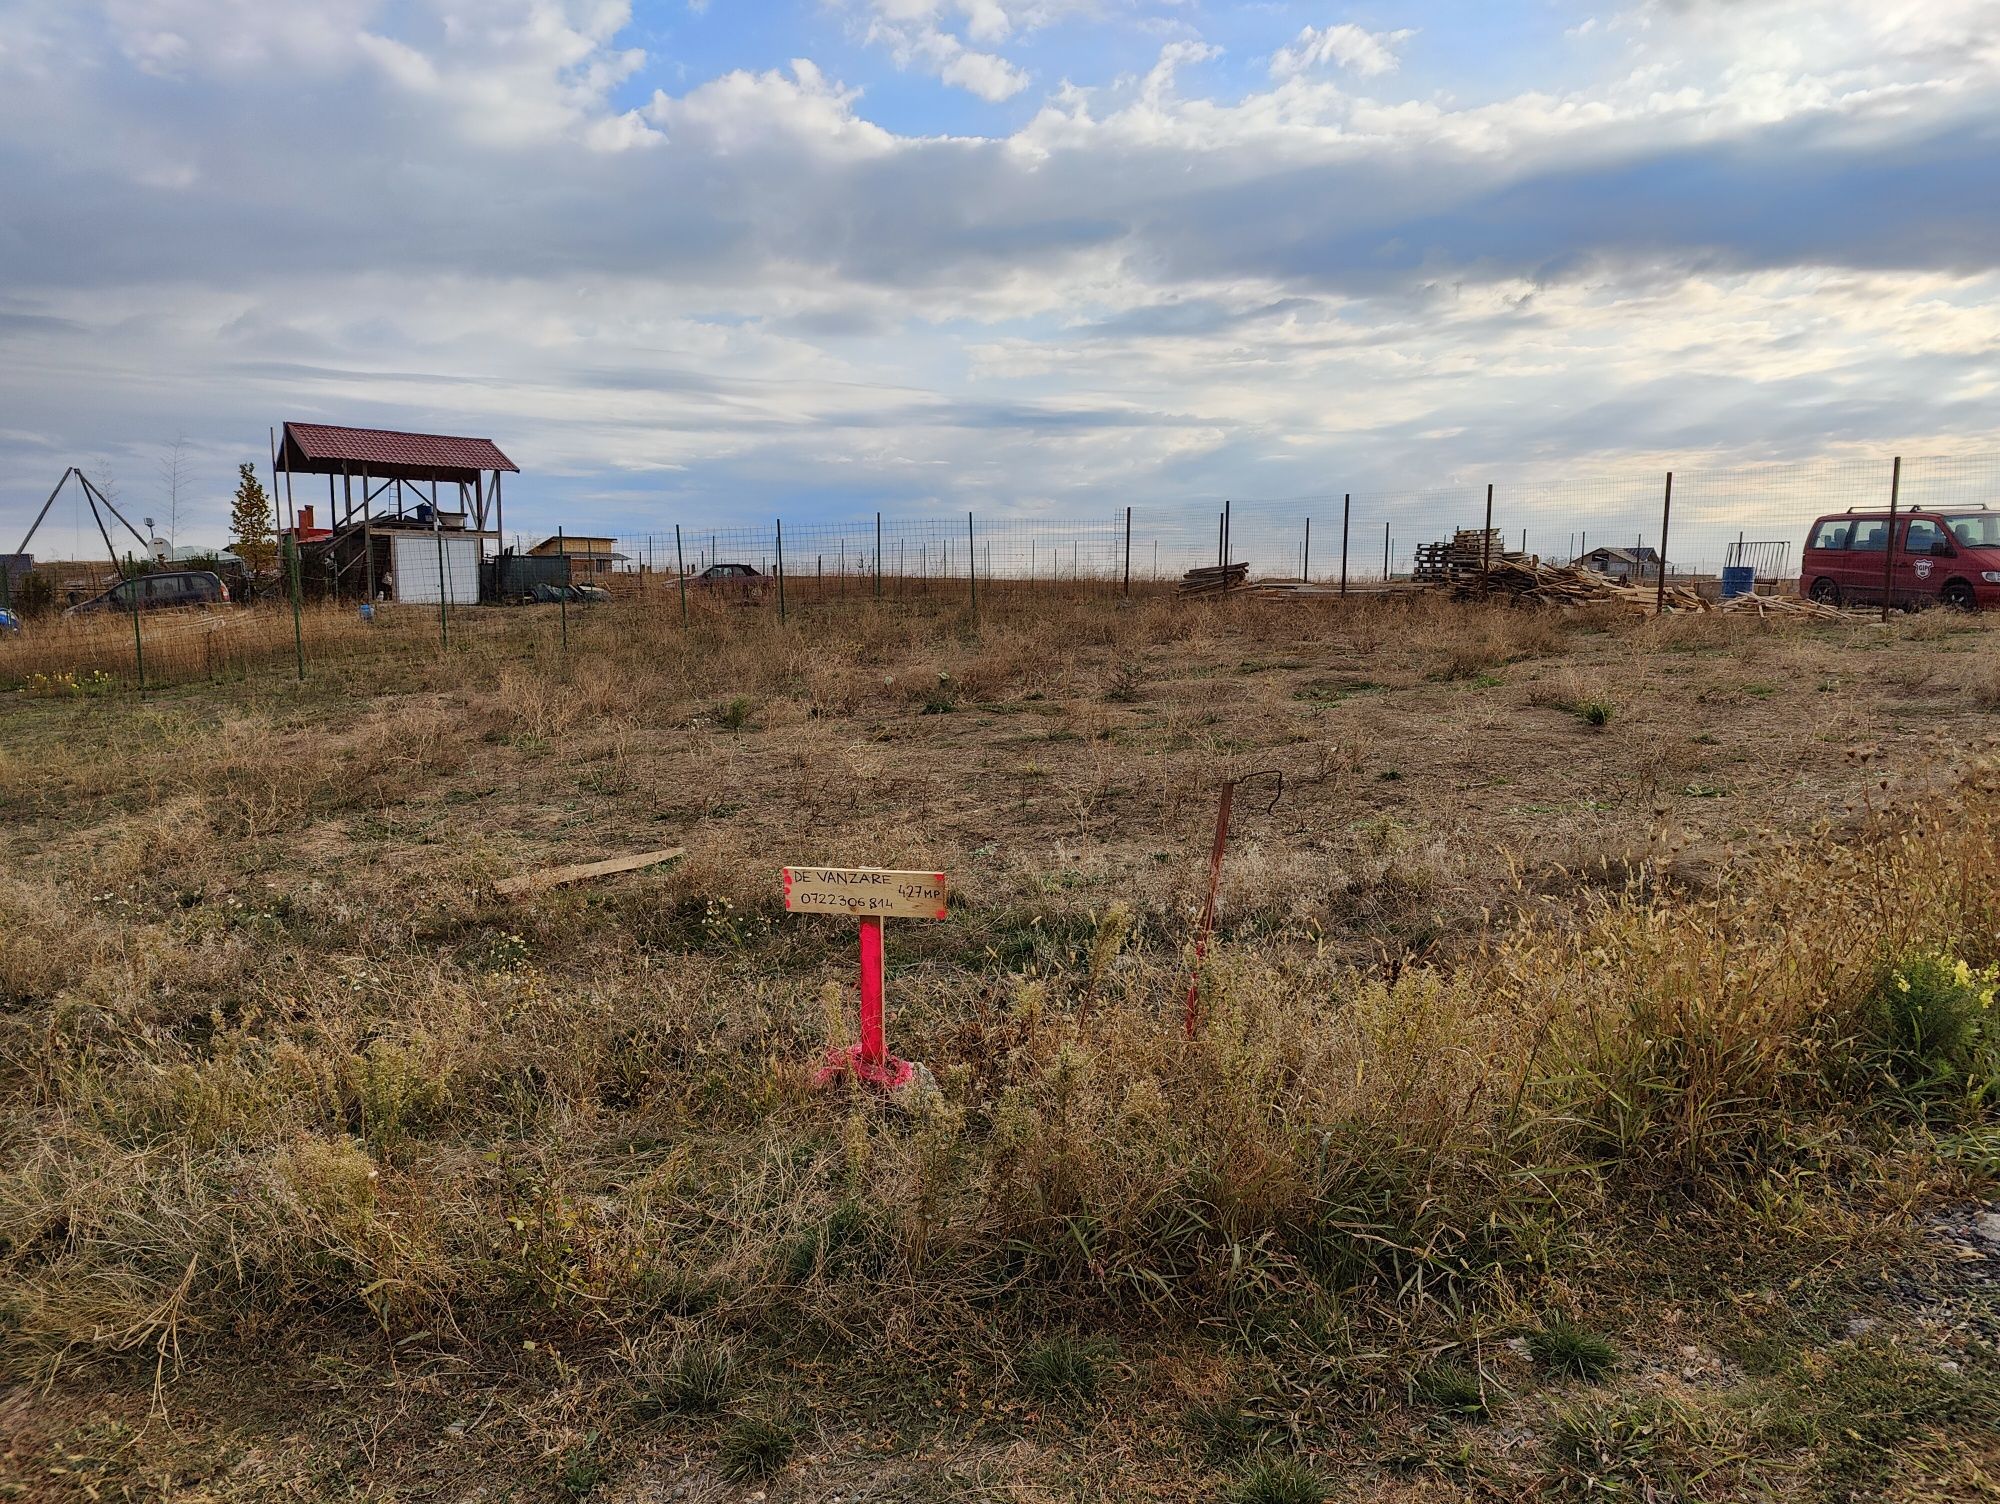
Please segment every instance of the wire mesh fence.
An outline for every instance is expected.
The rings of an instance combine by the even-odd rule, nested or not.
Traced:
[[[688,622],[756,610],[782,618],[867,605],[910,610],[970,611],[1047,600],[1104,600],[1169,591],[1190,570],[1240,563],[1252,580],[1305,582],[1314,596],[1410,589],[1461,530],[1476,538],[1481,555],[1581,565],[1610,579],[1714,591],[1729,568],[1762,593],[1798,592],[1844,603],[2000,605],[2000,454],[1908,459],[1878,457],[1553,476],[1516,471],[1462,484],[1142,504],[1086,519],[969,513],[707,526],[668,523],[644,534],[573,540],[553,556],[508,554],[477,569],[474,554],[438,567],[439,540],[428,534],[369,600],[303,571],[295,609],[289,580],[267,585],[258,610],[210,613],[112,612],[89,619],[61,615],[65,601],[102,583],[86,566],[0,570],[0,603],[24,617],[16,630],[0,624],[0,687],[50,693],[233,677],[261,667],[298,672],[371,654],[370,641],[447,647],[493,614],[475,603],[529,604],[561,621],[556,640],[568,643],[570,616],[601,597],[649,604]]]
[[[787,604],[857,596],[970,600],[975,588],[995,598],[1011,590],[1062,587],[1102,593],[1178,581],[1190,570],[1226,563],[1244,563],[1253,577],[1359,588],[1411,580],[1426,548],[1463,530],[1493,530],[1498,550],[1543,561],[1586,564],[1613,577],[1715,579],[1726,565],[1744,565],[1771,588],[1799,574],[1811,521],[1826,513],[1889,508],[1893,493],[1900,512],[2000,505],[2000,455],[1896,461],[1870,458],[1541,479],[1513,478],[1451,486],[1239,498],[1132,508],[1100,521],[966,515],[917,519],[866,518],[847,523],[772,523],[762,528],[682,529],[679,549],[671,532],[620,538],[621,572],[674,579],[679,566],[703,588],[726,588],[752,571],[774,603],[782,576]]]

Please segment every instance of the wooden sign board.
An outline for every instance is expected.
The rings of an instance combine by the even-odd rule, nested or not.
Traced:
[[[787,866],[783,870],[786,909],[791,912],[835,914],[872,918],[908,918],[943,919],[946,914],[946,881],[943,873],[899,871],[872,868],[850,869]]]

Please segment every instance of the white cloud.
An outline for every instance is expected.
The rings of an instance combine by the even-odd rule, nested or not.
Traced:
[[[872,23],[867,33],[868,42],[887,46],[898,68],[919,67],[952,86],[962,88],[989,102],[1002,102],[1028,86],[1030,76],[999,55],[970,49],[956,37],[925,21],[907,26],[885,18]]]
[[[123,0],[118,30],[74,22],[72,0],[20,0],[0,21],[0,140],[10,214],[0,217],[0,519],[22,507],[27,478],[103,447],[129,486],[151,472],[145,448],[184,426],[216,456],[257,453],[267,421],[309,415],[492,432],[527,465],[510,523],[547,497],[673,487],[677,513],[864,490],[887,504],[1094,507],[1119,494],[1276,493],[1388,466],[1420,447],[1428,471],[1501,455],[1710,446],[1750,450],[1991,433],[2000,341],[2000,173],[1976,142],[2000,110],[1983,0],[1938,0],[1889,30],[1868,6],[1783,0],[1627,14],[1583,51],[1619,54],[1614,70],[1472,104],[1350,85],[1370,56],[1315,32],[1285,50],[1313,60],[1245,94],[1210,97],[1205,43],[1178,41],[1144,69],[1095,87],[1059,85],[1022,129],[996,139],[892,132],[869,118],[862,90],[802,58],[777,71],[731,71],[623,110],[635,67],[623,4],[437,0],[263,16],[218,0]],[[925,69],[988,98],[1016,97],[1030,80],[1001,50],[1053,12],[909,2],[868,13]],[[1869,182],[1894,190],[1895,214],[1855,213]]]
[[[690,143],[698,150],[727,155],[763,148],[781,151],[869,156],[891,149],[896,138],[854,112],[859,93],[831,81],[808,59],[793,59],[790,76],[775,70],[754,74],[739,69],[676,97],[658,91],[643,113],[648,121],[666,131],[673,141]]]
[[[309,4],[273,4],[266,0],[105,0],[104,15],[124,55],[143,71],[164,76],[227,73],[271,65],[319,71],[351,59],[356,35],[378,6],[380,0],[332,0]]]
[[[607,151],[643,144],[651,133],[635,113],[613,114],[607,105],[612,92],[646,62],[643,50],[615,45],[631,18],[630,0],[425,0],[435,30],[428,48],[364,32],[359,41],[387,78],[407,92],[440,105],[466,138],[488,145],[507,146],[567,137]]]
[[[1269,65],[1272,77],[1286,80],[1328,65],[1344,68],[1368,78],[1395,71],[1399,63],[1394,49],[1415,33],[1408,29],[1374,34],[1350,22],[1324,28],[1304,27],[1290,45],[1276,50]]]

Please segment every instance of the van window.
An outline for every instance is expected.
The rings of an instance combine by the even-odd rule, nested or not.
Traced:
[[[1820,549],[1843,549],[1847,547],[1851,522],[1845,519],[1828,519],[1820,523],[1809,546]]]
[[[2000,512],[1983,512],[1973,514],[1948,516],[1946,521],[1953,535],[1961,545],[1974,548],[1986,548],[2000,546]]]
[[[1850,545],[1851,549],[1859,551],[1885,551],[1887,546],[1887,525],[1885,519],[1858,519]]]
[[[1943,540],[1943,534],[1937,523],[1928,519],[1914,519],[1909,522],[1904,543],[1905,549],[1912,554],[1925,555],[1932,553],[1935,546]]]

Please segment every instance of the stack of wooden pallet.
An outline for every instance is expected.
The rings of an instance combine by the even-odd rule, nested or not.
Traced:
[[[1177,589],[1181,596],[1205,596],[1226,594],[1244,588],[1250,566],[1245,562],[1202,567],[1187,571]]]
[[[1455,532],[1449,551],[1449,564],[1454,573],[1479,571],[1485,566],[1521,556],[1506,553],[1499,529],[1460,529]]]
[[[1526,556],[1505,550],[1499,529],[1458,529],[1450,540],[1421,544],[1414,549],[1412,578],[1421,582],[1454,584],[1504,562],[1519,562]]]

